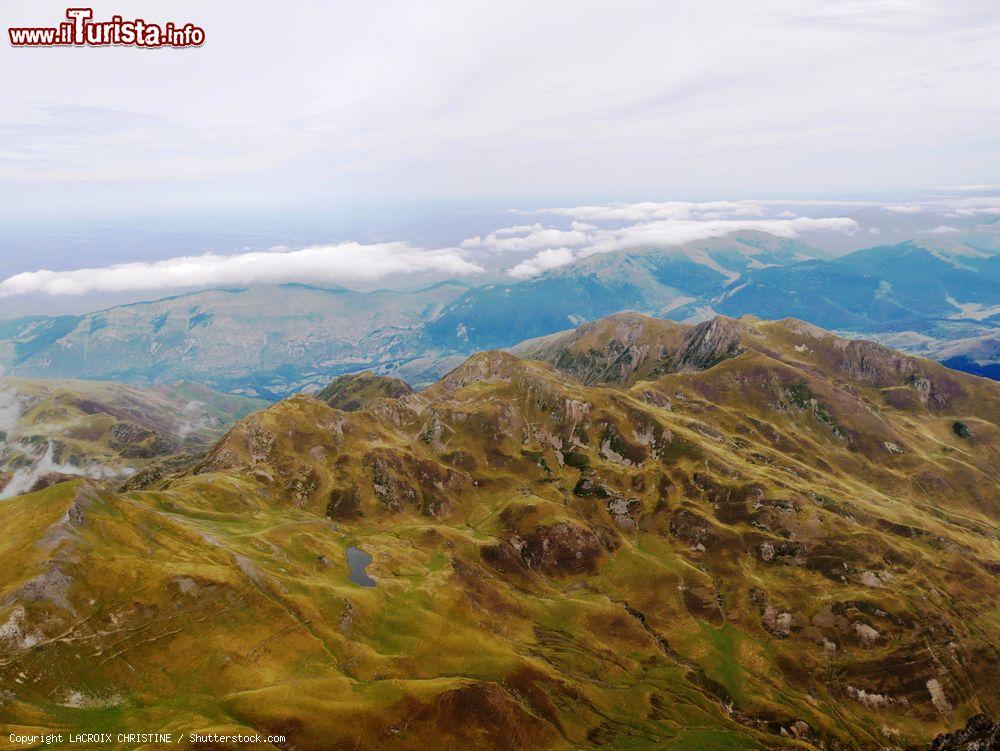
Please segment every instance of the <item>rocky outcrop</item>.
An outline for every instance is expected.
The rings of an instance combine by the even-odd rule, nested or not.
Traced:
[[[721,316],[715,318],[695,326],[685,336],[684,349],[678,361],[678,370],[704,370],[741,353],[745,348],[742,342],[745,327],[737,320]]]
[[[937,736],[928,747],[929,751],[1000,751],[1000,725],[986,714],[978,714],[969,719],[964,728],[951,733],[944,733]]]
[[[580,326],[577,330],[526,342],[511,349],[518,355],[546,361],[558,369],[572,374],[584,383],[628,385],[641,380],[652,380],[670,373],[705,370],[744,351],[745,327],[740,321],[720,316],[696,325],[676,323],[636,313],[621,313]]]
[[[687,509],[679,509],[671,516],[670,527],[670,533],[696,548],[702,550],[710,546],[716,539],[716,534],[710,521]]]
[[[595,572],[609,543],[601,538],[593,529],[569,522],[560,522],[552,525],[541,525],[525,536],[515,536],[509,541],[512,547],[517,550],[527,567],[551,576],[561,576]]]

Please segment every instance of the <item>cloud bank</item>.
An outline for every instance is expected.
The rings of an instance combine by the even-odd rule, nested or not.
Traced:
[[[514,279],[526,279],[590,255],[640,247],[671,246],[745,230],[757,230],[781,237],[793,237],[802,232],[821,230],[855,231],[858,224],[849,218],[722,219],[717,217],[761,214],[759,207],[725,202],[705,204],[639,204],[617,206],[552,209],[551,214],[605,221],[639,217],[648,220],[609,229],[574,220],[566,230],[537,223],[507,227],[462,241],[459,248],[425,249],[406,243],[321,245],[294,251],[282,248],[228,255],[210,254],[175,257],[160,261],[128,263],[63,271],[39,270],[16,274],[0,281],[0,297],[29,294],[59,296],[103,292],[170,290],[229,285],[269,284],[291,282],[364,284],[399,275],[430,274],[445,277],[468,276],[486,272],[486,267],[466,257],[471,251],[495,256],[535,254],[507,270]]]
[[[75,295],[91,292],[117,292],[137,290],[164,290],[237,284],[243,285],[281,283],[298,281],[305,282],[344,284],[372,282],[397,274],[434,273],[449,276],[466,276],[483,272],[484,268],[468,260],[456,249],[425,250],[406,243],[389,243],[366,245],[355,243],[315,246],[297,250],[278,249],[229,255],[211,254],[177,257],[155,262],[132,263],[64,271],[43,270],[20,273],[0,282],[0,297],[22,294]]]
[[[786,238],[796,237],[805,232],[832,231],[851,233],[859,229],[858,223],[851,218],[839,217],[821,218],[797,217],[793,219],[755,219],[751,220],[723,219],[702,220],[670,219],[644,222],[613,229],[595,229],[586,233],[586,241],[575,243],[576,249],[566,247],[548,248],[514,266],[508,274],[517,280],[526,279],[595,254],[619,251],[634,248],[657,247],[671,248],[695,241],[725,236],[733,232],[755,230]],[[533,238],[546,235],[548,230],[531,230],[522,238],[526,247],[532,245]],[[586,207],[588,218],[598,219],[607,216],[593,207]],[[651,210],[646,215],[655,215],[657,211]],[[706,261],[699,256],[700,263]]]
[[[187,255],[160,260],[56,271],[42,269],[20,273],[0,281],[0,298],[22,295],[78,295],[93,292],[130,292],[298,282],[360,286],[415,275],[440,279],[501,272],[516,280],[528,279],[597,254],[634,249],[662,248],[666,252],[685,254],[698,263],[713,265],[711,259],[690,243],[753,230],[783,238],[803,237],[835,252],[862,247],[872,235],[888,235],[893,243],[917,236],[958,236],[964,232],[995,235],[994,218],[1000,215],[1000,194],[972,195],[972,189],[947,195],[887,203],[862,200],[780,199],[645,202],[551,207],[531,211],[510,210],[506,213],[531,218],[523,223],[493,229],[441,248],[426,248],[410,242],[361,243],[347,242],[292,250],[285,248],[230,254]],[[834,233],[829,243],[815,236],[820,233]]]
[[[83,466],[55,462],[53,444],[49,441],[41,453],[34,455],[26,454],[25,458],[29,459],[29,463],[15,471],[7,483],[0,491],[0,501],[28,492],[40,479],[49,474],[58,474],[99,479],[107,479],[134,474],[134,469],[94,463]],[[29,451],[32,447],[26,444],[19,444],[22,450]]]
[[[574,223],[574,229],[566,230],[547,228],[538,223],[531,225],[521,225],[499,229],[483,237],[478,236],[462,241],[461,248],[472,250],[480,250],[485,249],[493,251],[506,252],[528,251],[561,246],[576,246],[586,244],[589,240],[588,230],[596,228],[591,225]]]

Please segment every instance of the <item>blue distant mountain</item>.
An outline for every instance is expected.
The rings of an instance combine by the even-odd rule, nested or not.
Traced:
[[[549,334],[625,309],[662,317],[675,317],[675,312],[695,308],[725,291],[728,285],[753,269],[795,263],[805,258],[816,258],[823,253],[794,240],[779,238],[759,232],[744,232],[725,237],[698,241],[671,248],[645,248],[594,255],[535,279],[517,283],[473,288],[443,308],[442,313],[426,325],[428,340],[437,347],[474,350],[508,346],[516,341]]]
[[[0,322],[0,366],[13,375],[121,380],[140,386],[189,379],[223,391],[273,398],[323,385],[336,375],[366,369],[395,375],[417,386],[432,381],[474,351],[508,346],[627,309],[673,320],[703,320],[719,313],[734,317],[748,314],[768,319],[795,318],[844,333],[877,339],[891,346],[934,358],[965,371],[996,378],[1000,367],[1000,254],[960,244],[946,246],[909,242],[863,250],[833,259],[797,241],[753,232],[663,248],[652,247],[595,255],[531,280],[474,287],[448,282],[412,292],[383,291],[363,293],[337,288],[285,285],[207,291],[114,308],[82,316],[36,317]]]
[[[926,325],[928,319],[949,319],[988,320],[1000,313],[989,314],[990,309],[1000,305],[1000,256],[974,252],[962,254],[933,251],[911,241],[899,245],[878,247],[859,251],[831,261],[812,261],[757,271],[732,284],[712,305],[717,311],[729,315],[751,314],[766,318],[798,317],[826,328],[872,331],[902,330]]]

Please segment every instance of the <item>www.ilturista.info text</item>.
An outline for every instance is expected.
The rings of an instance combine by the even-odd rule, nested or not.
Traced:
[[[17,47],[90,46],[132,46],[148,48],[171,47],[177,48],[201,46],[205,40],[205,30],[191,22],[181,25],[173,22],[151,23],[142,19],[124,20],[122,16],[114,15],[109,21],[94,21],[92,8],[69,8],[66,12],[67,21],[51,27],[9,27],[8,32],[11,44]]]

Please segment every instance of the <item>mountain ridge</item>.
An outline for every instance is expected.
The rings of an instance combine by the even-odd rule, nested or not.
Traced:
[[[866,342],[847,341],[803,322],[720,319],[691,327],[629,313],[589,324],[532,352],[563,367],[497,350],[477,353],[423,392],[370,400],[358,410],[341,411],[308,394],[295,395],[240,420],[195,466],[147,478],[123,495],[90,483],[66,483],[0,504],[0,523],[17,533],[0,546],[14,564],[0,573],[0,688],[23,676],[12,702],[0,705],[0,722],[92,730],[171,720],[217,732],[280,732],[303,751],[331,747],[418,749],[433,743],[473,748],[554,749],[613,747],[866,749],[919,746],[982,712],[996,716],[1000,540],[996,537],[1000,385]],[[355,584],[349,548],[365,552],[367,585]],[[675,372],[656,373],[661,352],[642,347],[658,340]],[[175,697],[194,691],[200,701],[180,708]],[[81,640],[96,657],[76,659]]]

